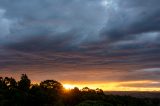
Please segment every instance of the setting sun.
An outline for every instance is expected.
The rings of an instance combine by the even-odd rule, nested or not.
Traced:
[[[76,86],[68,84],[64,84],[63,87],[66,89],[72,89]]]

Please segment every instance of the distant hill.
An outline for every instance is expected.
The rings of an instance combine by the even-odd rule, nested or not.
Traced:
[[[160,98],[160,91],[151,91],[153,92],[149,91],[151,92],[145,91],[141,92],[143,91],[105,91],[105,94],[108,95],[113,95],[126,96],[130,96],[140,98]]]

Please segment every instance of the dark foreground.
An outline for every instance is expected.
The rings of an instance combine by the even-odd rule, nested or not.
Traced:
[[[31,84],[31,80],[29,79],[28,79],[27,75],[23,74],[20,81],[16,81],[15,79],[6,77],[4,78],[0,77],[0,106],[160,106],[160,98],[151,98],[145,97],[141,98],[134,96],[135,97],[123,95],[119,96],[115,96],[118,94],[110,95],[114,93],[112,92],[104,93],[102,90],[97,88],[96,90],[90,89],[86,87],[80,90],[81,89],[76,88],[69,90],[65,90],[62,85],[62,84],[57,81],[53,80],[48,80],[42,81],[39,85],[35,84]]]

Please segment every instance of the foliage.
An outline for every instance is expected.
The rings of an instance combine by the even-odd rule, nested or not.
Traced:
[[[4,78],[0,77],[0,106],[160,106],[160,99],[142,98],[138,98],[127,96],[123,96],[105,95],[103,91],[104,90],[102,90],[98,88],[95,90],[85,87],[84,88],[80,90],[80,89],[76,87],[72,89],[68,90],[64,89],[62,84],[59,82],[55,80],[47,80],[43,81],[39,84],[31,84],[31,81],[26,74],[22,74],[20,81],[17,81],[13,78],[6,77]]]

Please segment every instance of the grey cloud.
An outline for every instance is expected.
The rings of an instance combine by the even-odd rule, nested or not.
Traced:
[[[109,21],[109,22],[104,29],[103,27],[102,33],[101,31],[102,36],[106,37],[107,41],[109,42],[113,42],[119,40],[127,40],[134,39],[135,35],[135,34],[139,34],[149,32],[159,31],[160,27],[158,23],[159,23],[160,9],[158,5],[156,5],[160,2],[158,0],[150,1],[151,0],[143,1],[134,1],[129,0],[129,1],[118,1],[119,7],[118,9]]]
[[[25,0],[0,0],[0,10],[4,10],[0,14],[0,68],[7,68],[11,69],[21,67],[25,69],[28,67],[40,69],[38,67],[56,68],[61,67],[68,69],[66,70],[73,69],[84,69],[85,71],[94,69],[101,70],[108,72],[113,70],[117,72],[120,71],[115,80],[123,81],[124,80],[144,80],[148,79],[159,80],[158,76],[156,76],[157,72],[151,72],[155,75],[151,76],[147,75],[149,72],[145,72],[133,71],[148,68],[160,68],[160,42],[159,44],[160,36],[160,15],[159,0],[125,0],[121,1],[117,0],[108,0],[108,4],[102,4],[102,0],[68,0],[70,1],[62,0],[34,0],[29,2]],[[105,80],[114,77],[112,76],[103,76],[101,79]]]
[[[4,15],[10,19],[18,20],[17,21],[16,27],[11,27],[12,35],[25,38],[27,36],[33,36],[41,34],[41,33],[41,31],[45,31],[42,34],[47,34],[49,33],[53,37],[52,33],[57,32],[57,33],[61,33],[66,32],[72,30],[78,30],[78,36],[87,36],[92,33],[92,39],[93,39],[96,32],[101,28],[104,23],[103,20],[104,20],[106,16],[104,15],[105,13],[104,9],[98,1],[89,1],[91,0],[83,1],[78,1],[74,0],[68,1],[62,0],[58,1],[56,0],[52,1],[48,0],[35,0],[31,2],[28,2],[24,0],[18,1],[20,0],[14,1],[6,1],[2,0],[0,4],[1,4],[0,7],[6,10],[6,14]]]
[[[7,19],[4,15],[6,11],[2,9],[0,9],[0,36],[1,40],[3,37],[8,35],[9,33],[10,35],[10,27],[12,23],[9,19]]]

